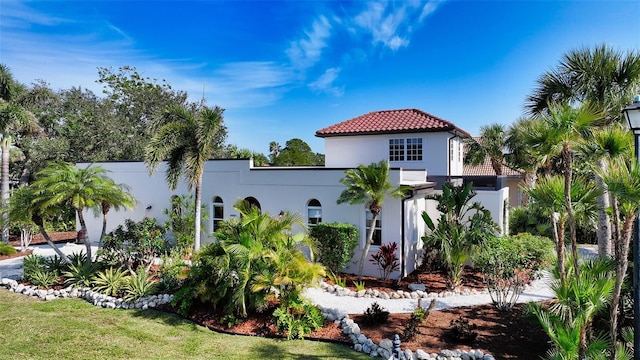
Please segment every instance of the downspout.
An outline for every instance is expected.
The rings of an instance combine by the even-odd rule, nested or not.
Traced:
[[[406,199],[404,196],[401,201],[401,247],[402,251],[400,253],[401,257],[400,262],[401,260],[401,270],[400,279],[404,278],[407,274],[406,273],[406,260],[405,262],[406,255],[406,251],[405,244],[406,246],[405,235],[405,203]]]

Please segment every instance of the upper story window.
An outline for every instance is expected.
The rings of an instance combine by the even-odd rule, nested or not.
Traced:
[[[404,158],[405,154],[404,139],[390,139],[389,142],[389,160],[392,161],[404,161],[405,157]]]
[[[382,214],[379,214],[374,225],[372,224],[373,216],[372,214],[367,208],[366,213],[366,232],[365,236],[368,236],[370,228],[373,226],[374,230],[372,242],[372,245],[379,246],[382,244],[381,235],[381,226]]]
[[[216,195],[213,199],[213,221],[212,223],[213,227],[212,232],[218,230],[220,222],[224,221],[224,206],[222,198]]]
[[[406,140],[407,144],[407,161],[422,161],[422,138],[410,138]]]
[[[317,199],[312,199],[307,203],[308,226],[312,227],[322,222],[322,209],[321,204]]]
[[[408,161],[422,161],[423,155],[422,138],[409,138],[405,139],[389,139],[389,161],[405,161],[405,159]]]

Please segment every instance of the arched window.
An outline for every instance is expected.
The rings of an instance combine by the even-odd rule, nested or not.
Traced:
[[[321,203],[316,199],[312,199],[307,203],[308,226],[312,227],[323,221],[322,220],[322,210]]]
[[[374,230],[372,242],[372,245],[378,246],[382,244],[381,237],[381,226],[382,214],[379,214],[376,220],[375,224],[373,224]],[[366,213],[366,226],[365,241],[369,233],[369,229],[370,229],[372,225],[373,215],[367,208]]]
[[[217,231],[219,227],[219,223],[223,221],[224,219],[224,206],[222,198],[216,195],[213,199],[213,212],[212,210],[213,216],[213,225],[212,232]]]
[[[252,197],[248,197],[244,199],[251,207],[255,207],[256,208],[261,212],[261,207],[259,202],[256,198]]]

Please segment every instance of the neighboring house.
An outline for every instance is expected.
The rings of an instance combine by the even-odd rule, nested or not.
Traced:
[[[308,226],[323,222],[342,222],[354,224],[360,231],[360,243],[347,270],[355,272],[369,226],[376,226],[375,241],[369,253],[376,253],[380,244],[398,242],[401,270],[391,275],[396,277],[410,273],[421,263],[423,237],[426,228],[420,214],[424,211],[437,216],[435,201],[425,199],[426,195],[435,191],[440,184],[428,180],[428,172],[444,178],[460,177],[462,173],[463,138],[470,136],[466,132],[447,121],[415,109],[372,112],[317,131],[315,135],[325,139],[325,167],[254,167],[252,160],[211,160],[206,163],[203,181],[203,204],[207,204],[209,216],[203,230],[207,235],[202,242],[213,241],[212,234],[218,221],[239,217],[233,206],[238,199],[249,201],[273,216],[285,211],[302,214]],[[108,162],[98,164],[110,171],[110,175],[116,182],[128,184],[139,203],[134,211],[121,211],[109,216],[109,227],[114,228],[126,218],[140,219],[146,216],[156,217],[161,222],[167,220],[162,210],[169,207],[171,195],[187,193],[186,184],[182,183],[174,192],[170,192],[165,181],[164,167],[160,168],[150,177],[143,162]],[[366,205],[339,205],[335,202],[345,187],[339,182],[346,169],[379,161],[387,158],[391,164],[390,180],[393,185],[410,185],[412,189],[405,199],[386,198],[379,222],[372,224]],[[508,188],[498,186],[502,182],[494,181],[497,185],[477,189],[479,201],[492,212],[497,224],[505,223],[505,202],[508,197]],[[99,237],[101,218],[88,220],[91,240]],[[364,275],[379,276],[379,270],[367,260]]]
[[[509,205],[513,208],[521,205],[522,197],[522,192],[520,186],[522,184],[524,175],[521,171],[512,168],[504,164],[502,166],[502,176],[506,176],[506,184],[509,188]],[[484,158],[484,163],[476,166],[472,165],[464,165],[463,171],[462,175],[469,178],[472,177],[495,177],[495,171],[491,164],[490,158],[488,156]],[[477,141],[481,140],[478,136],[473,138]]]

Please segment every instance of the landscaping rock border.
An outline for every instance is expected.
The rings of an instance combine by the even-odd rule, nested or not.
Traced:
[[[480,290],[465,288],[460,289],[460,288],[450,291],[444,291],[439,293],[433,292],[428,292],[420,290],[410,291],[399,290],[381,291],[374,289],[367,289],[358,291],[354,291],[337,285],[333,285],[329,284],[324,281],[320,281],[320,287],[325,291],[329,293],[334,293],[338,296],[346,296],[366,298],[395,299],[417,299],[421,298],[425,299],[442,298],[446,297],[485,294],[490,293],[487,288]]]
[[[338,309],[319,307],[325,318],[339,324],[344,334],[348,335],[354,345],[354,350],[370,355],[372,357],[380,357],[384,359],[392,359],[392,353],[394,345],[392,340],[386,338],[377,344],[360,332],[359,325],[347,316],[349,315]],[[400,360],[428,360],[432,359],[443,360],[496,360],[491,354],[486,354],[479,350],[441,350],[439,354],[433,353],[428,353],[420,349],[414,350],[406,349],[400,353]]]
[[[139,299],[133,302],[128,302],[123,299],[110,296],[92,290],[88,287],[78,287],[70,286],[66,288],[58,290],[50,289],[47,290],[39,289],[35,286],[25,285],[15,280],[7,278],[1,278],[0,284],[8,289],[9,291],[38,298],[44,301],[48,301],[61,298],[79,298],[83,299],[97,307],[116,309],[138,309],[145,310],[169,303],[170,303],[174,296],[170,294],[163,294],[147,296]]]

